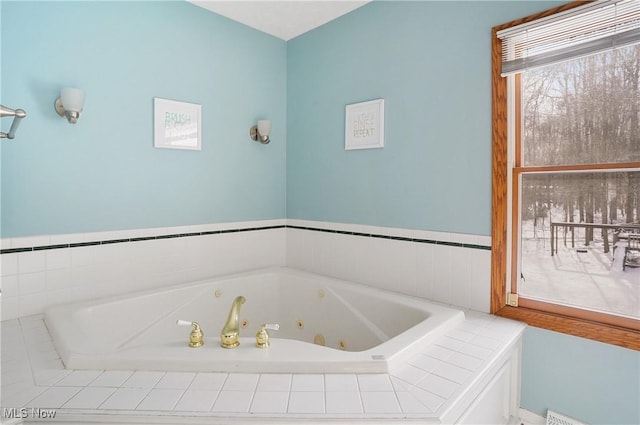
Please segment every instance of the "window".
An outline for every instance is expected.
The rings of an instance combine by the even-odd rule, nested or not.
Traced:
[[[640,0],[619,0],[589,3],[577,2],[494,28],[493,51],[493,197],[492,312],[525,321],[533,325],[633,348],[640,349],[640,268],[624,267],[624,258],[640,229]]]

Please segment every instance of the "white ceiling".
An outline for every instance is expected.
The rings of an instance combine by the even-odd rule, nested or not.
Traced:
[[[277,1],[265,0],[186,0],[196,5],[284,40],[289,40],[326,23],[355,9],[364,5],[372,0],[283,0]]]

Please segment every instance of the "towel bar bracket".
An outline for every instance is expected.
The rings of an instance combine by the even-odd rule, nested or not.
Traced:
[[[14,139],[18,127],[22,119],[26,117],[26,112],[21,109],[13,109],[0,105],[0,118],[9,117],[13,116],[14,118],[9,131],[6,133],[0,131],[0,138]]]

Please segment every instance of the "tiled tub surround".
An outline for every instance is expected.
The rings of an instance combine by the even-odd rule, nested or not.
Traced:
[[[42,313],[47,306],[166,286],[265,267],[286,265],[295,268],[483,312],[489,312],[490,276],[490,237],[396,228],[282,219],[208,225],[3,239],[1,248],[2,320]]]
[[[396,423],[506,423],[508,415],[516,415],[519,402],[519,359],[523,324],[472,311],[465,311],[466,320],[404,363],[385,374],[240,374],[127,370],[117,371],[88,370],[78,371],[64,369],[41,315],[2,321],[2,407],[56,409],[56,419],[61,423],[154,423],[161,424],[264,423]]]
[[[240,423],[259,416],[259,423],[304,419],[304,423],[329,421],[333,423],[374,422],[450,423],[459,419],[467,407],[474,405],[475,423],[479,412],[486,424],[504,421],[496,411],[482,412],[484,406],[499,407],[498,411],[514,415],[518,407],[521,324],[480,313],[489,309],[490,245],[489,237],[294,220],[272,220],[259,222],[15,239],[2,240],[2,250],[110,240],[115,243],[4,253],[2,257],[2,319],[2,347],[2,407],[23,406],[58,409],[57,417],[71,423],[228,423],[232,418]],[[389,374],[233,374],[130,371],[65,371],[40,314],[49,305],[148,289],[280,264],[466,308],[464,322]],[[193,235],[192,233],[229,230],[225,233]],[[184,237],[157,238],[176,234]]]
[[[287,266],[410,295],[460,307],[488,313],[490,309],[490,282],[491,238],[487,236],[469,235],[409,229],[389,228],[360,225],[318,222],[287,219],[286,248]]]
[[[173,285],[232,273],[272,266],[285,265],[285,220],[262,221],[93,233],[45,236],[2,240],[2,320],[42,313],[46,307],[63,303],[85,300]],[[34,248],[28,251],[12,252],[16,250]],[[58,249],[46,247],[64,246]]]

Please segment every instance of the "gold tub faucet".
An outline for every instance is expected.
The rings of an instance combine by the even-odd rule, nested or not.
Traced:
[[[221,346],[224,348],[235,348],[240,344],[239,339],[239,320],[240,306],[247,300],[242,296],[237,296],[232,303],[227,320],[220,334]]]

